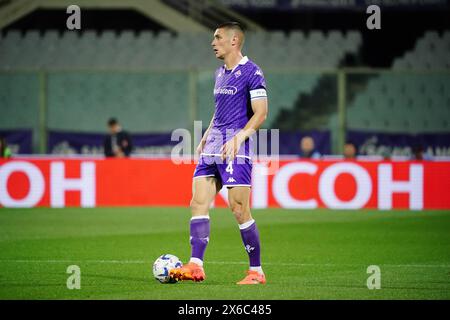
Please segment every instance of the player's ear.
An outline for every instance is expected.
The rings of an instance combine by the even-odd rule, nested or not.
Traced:
[[[239,39],[235,33],[234,33],[232,37],[232,46],[235,46],[239,44]]]

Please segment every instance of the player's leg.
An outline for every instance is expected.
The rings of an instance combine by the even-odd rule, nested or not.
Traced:
[[[220,185],[215,177],[199,177],[193,179],[193,195],[190,204],[192,217],[190,223],[190,229],[191,257],[190,262],[193,262],[203,267],[203,258],[206,247],[209,241],[210,226],[209,217],[209,208],[217,193],[220,189]]]
[[[193,178],[193,194],[190,205],[192,217],[190,223],[190,233],[191,255],[190,261],[180,269],[174,269],[170,270],[171,277],[178,281],[183,280],[203,281],[206,277],[203,267],[203,258],[209,239],[210,228],[209,215],[209,208],[215,196],[222,186],[214,176],[202,176]]]
[[[261,265],[259,232],[255,221],[252,217],[250,207],[250,187],[242,186],[237,186],[235,187],[229,188],[228,194],[230,207],[239,225],[241,236],[245,249],[248,254],[250,267],[245,278],[237,284],[264,284],[266,281]]]

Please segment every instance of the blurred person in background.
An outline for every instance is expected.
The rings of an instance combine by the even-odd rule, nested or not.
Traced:
[[[383,159],[384,160],[389,161],[387,160],[391,160],[391,155],[389,151],[387,150],[383,150],[385,151],[382,151],[381,155]]]
[[[355,144],[349,141],[348,141],[344,144],[343,155],[345,159],[355,159],[357,154],[357,150]]]
[[[12,155],[11,151],[7,144],[7,142],[5,138],[0,136],[0,158],[10,158]]]
[[[300,144],[300,157],[305,158],[315,159],[319,159],[322,155],[316,150],[315,149],[315,144],[313,138],[309,136],[306,136],[301,139]]]
[[[432,160],[432,158],[426,153],[425,152],[424,147],[420,144],[416,144],[418,145],[413,146],[412,151],[411,160],[420,160],[418,161],[425,160]]]
[[[108,122],[108,127],[110,134],[105,138],[104,145],[104,151],[105,157],[116,157],[121,158],[129,156],[132,150],[132,142],[130,136],[126,131],[122,129],[117,119],[115,118],[110,118]]]

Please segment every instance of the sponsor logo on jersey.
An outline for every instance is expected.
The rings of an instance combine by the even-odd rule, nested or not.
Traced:
[[[227,182],[236,182],[236,181],[233,177],[229,177],[231,178],[228,178]]]
[[[234,86],[226,86],[219,88],[215,88],[214,90],[214,94],[234,95],[237,93],[238,89]]]

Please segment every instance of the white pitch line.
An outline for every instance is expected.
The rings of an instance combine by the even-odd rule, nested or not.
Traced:
[[[61,263],[88,263],[109,264],[143,264],[150,263],[145,261],[139,260],[23,260],[25,259],[19,260],[4,260],[0,259],[0,264],[1,262],[16,263],[51,263],[49,264],[56,263],[54,264]]]
[[[151,264],[151,261],[137,260],[44,260],[22,259],[12,260],[4,259],[0,259],[0,263],[4,262],[7,263],[47,263],[51,264],[66,263],[82,263],[105,264]],[[337,267],[341,266],[350,267],[366,267],[365,265],[359,264],[347,264],[315,263],[279,263],[267,262],[262,265],[290,266],[297,267],[307,266],[314,267]],[[420,264],[381,264],[379,265],[384,267],[417,268],[450,268],[450,265],[442,265]],[[205,264],[233,265],[245,265],[249,262],[239,261],[206,261]]]
[[[262,263],[263,265],[267,265],[290,266],[322,266],[329,267],[344,266],[363,267],[367,266],[360,264],[336,264],[324,263],[320,264],[310,263]],[[380,266],[391,267],[414,267],[418,268],[427,267],[435,267],[450,268],[450,265],[430,265],[410,264],[412,265],[404,264],[380,264]],[[237,262],[207,261],[206,264],[243,264],[248,264],[248,262]]]

